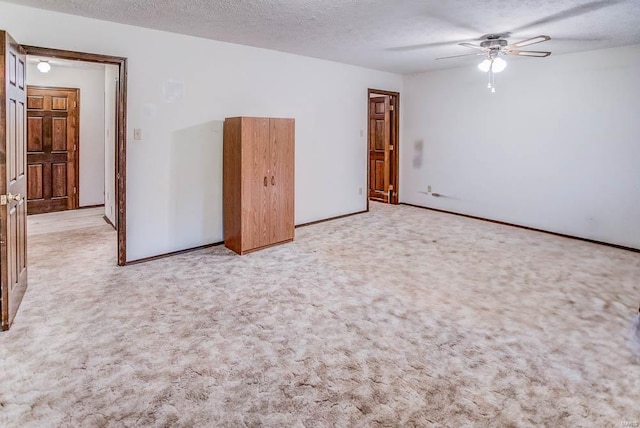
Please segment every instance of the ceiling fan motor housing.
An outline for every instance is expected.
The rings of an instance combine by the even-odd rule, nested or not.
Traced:
[[[503,47],[507,46],[508,42],[507,41],[496,36],[493,37],[489,36],[488,40],[483,41],[479,44],[482,48],[486,49],[487,57],[488,59],[492,60],[498,56],[501,52]]]
[[[502,39],[492,39],[481,42],[480,45],[484,48],[495,49],[499,49],[505,46],[507,46],[508,42],[506,40]]]

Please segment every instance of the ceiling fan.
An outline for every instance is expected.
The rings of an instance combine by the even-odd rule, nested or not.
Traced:
[[[478,50],[481,52],[436,58],[436,60],[480,55],[486,58],[477,66],[481,71],[489,73],[489,82],[487,87],[495,94],[495,90],[494,73],[498,73],[502,71],[506,68],[507,64],[500,56],[513,55],[513,56],[546,57],[552,54],[548,51],[541,51],[521,50],[520,48],[534,44],[547,41],[552,38],[545,34],[510,44],[505,40],[508,34],[490,34],[482,37],[479,45],[468,43],[457,43],[462,46]]]
[[[505,55],[521,56],[544,57],[549,56],[552,52],[520,50],[525,46],[550,40],[550,36],[538,36],[511,44],[505,39],[514,33],[528,32],[537,27],[569,19],[623,3],[628,0],[592,0],[587,3],[583,3],[534,20],[504,33],[493,33],[477,39],[480,43],[479,45],[468,43],[464,40],[454,41],[438,41],[415,45],[394,47],[388,48],[388,50],[401,52],[439,47],[456,43],[463,46],[478,50],[477,53],[457,55],[449,57],[436,58],[441,59],[478,55],[484,56],[485,60],[478,67],[490,74],[489,88],[494,92],[493,81],[493,73],[501,71],[506,67],[506,62],[500,57]],[[453,14],[430,11],[430,15],[434,18],[469,32],[478,32],[474,25],[458,20]],[[554,40],[588,40],[583,37],[577,39],[561,37]]]
[[[629,0],[595,0],[588,3],[581,4],[532,21],[503,33],[492,33],[475,40],[482,41],[499,40],[507,38],[512,34],[530,31],[538,27],[562,21],[586,14],[593,13],[601,9],[611,7]],[[428,12],[431,17],[449,24],[455,27],[470,33],[480,32],[475,26],[456,18],[456,16],[450,13],[439,13],[433,9]],[[390,47],[387,50],[400,52],[424,49],[428,48],[445,46],[454,43],[458,43],[455,41],[439,41],[414,45]],[[555,40],[589,40],[583,37],[577,39],[562,37],[559,39],[556,36]],[[520,47],[533,43],[522,44],[527,41],[523,41],[513,45]],[[458,41],[463,42],[473,39],[463,40]]]
[[[552,38],[548,36],[542,35],[511,44],[504,38],[508,35],[500,34],[490,34],[483,37],[485,39],[478,45],[470,43],[459,43],[460,46],[476,49],[482,51],[477,53],[457,55],[445,57],[436,58],[437,60],[476,55],[485,55],[489,60],[497,58],[500,55],[511,55],[537,57],[546,57],[552,54],[548,51],[538,51],[520,50],[519,48],[547,41]]]

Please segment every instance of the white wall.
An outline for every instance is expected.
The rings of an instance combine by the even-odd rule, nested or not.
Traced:
[[[0,28],[6,29],[19,43],[71,50],[123,56],[129,59],[127,183],[127,259],[132,260],[222,240],[222,189],[221,184],[222,122],[225,117],[242,115],[296,118],[296,223],[303,223],[366,209],[367,139],[359,134],[367,125],[367,87],[401,92],[402,78],[398,75],[288,54],[61,14],[0,2]],[[184,98],[167,103],[163,97],[163,84],[168,81],[185,82]],[[132,135],[134,128],[142,128],[143,141],[134,141]]]
[[[104,177],[105,183],[104,195],[105,207],[105,215],[111,222],[115,226],[117,226],[115,193],[115,161],[116,139],[116,117],[115,112],[116,106],[118,66],[108,65],[105,68],[104,93],[104,125],[104,169],[105,173]]]
[[[640,249],[640,46],[627,47],[543,58],[507,58],[509,66],[497,76],[497,92],[491,95],[486,88],[486,75],[478,71],[471,60],[467,67],[408,76],[404,78],[404,136],[401,147],[401,201],[448,210]],[[428,185],[446,197],[436,198],[426,194]]]
[[[105,77],[104,66],[97,66],[92,68],[72,67],[59,67],[53,66],[49,73],[42,73],[37,70],[36,64],[31,63],[27,64],[27,83],[31,85],[80,88],[80,126],[79,139],[80,143],[79,180],[79,206],[99,205],[104,203],[104,139],[103,134],[105,113],[104,112],[104,89]]]

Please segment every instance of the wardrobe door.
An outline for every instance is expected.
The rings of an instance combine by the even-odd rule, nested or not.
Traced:
[[[224,124],[223,161],[223,206],[224,240],[226,246],[237,253],[241,253],[242,249],[242,236],[241,195],[242,178],[241,163],[241,137],[242,135],[241,118],[226,118]]]
[[[294,143],[295,123],[293,119],[270,119],[270,171],[269,184],[271,188],[270,212],[271,216],[271,242],[275,243],[294,239]]]
[[[269,209],[270,205],[270,191],[269,162],[270,158],[269,141],[269,118],[246,118],[242,117],[242,206],[241,210],[242,222],[242,250],[247,251],[271,244],[269,235],[270,225]]]

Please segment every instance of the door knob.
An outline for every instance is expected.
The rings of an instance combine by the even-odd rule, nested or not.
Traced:
[[[22,200],[22,197],[20,193],[13,195],[9,193],[7,196],[8,201],[9,200],[12,200],[18,202]]]

